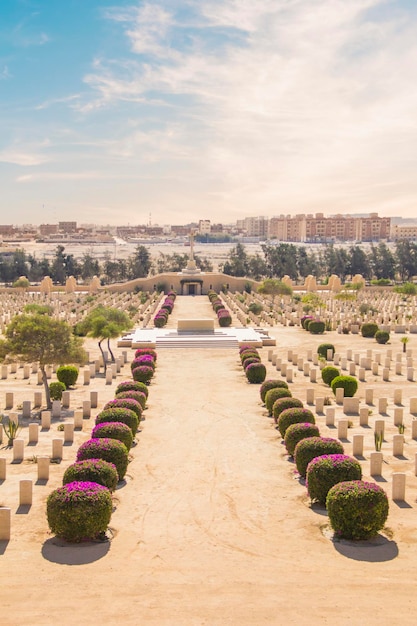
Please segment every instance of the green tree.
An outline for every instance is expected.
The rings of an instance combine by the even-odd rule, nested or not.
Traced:
[[[115,358],[110,345],[110,340],[119,337],[122,333],[130,328],[132,323],[128,315],[124,312],[118,309],[104,307],[100,305],[90,313],[87,316],[81,323],[82,332],[93,338],[98,339],[98,345],[102,355],[105,373],[107,369],[107,363],[102,346],[102,342],[106,339],[109,352],[111,357],[111,361],[114,362]]]
[[[298,279],[297,261],[297,247],[293,244],[281,243],[277,245],[273,245],[263,244],[261,247],[264,254],[269,277],[281,277],[288,275],[291,279],[296,280]]]
[[[247,253],[245,248],[243,244],[239,243],[230,251],[228,260],[223,264],[222,270],[225,274],[238,277],[243,277],[248,276],[249,270],[249,261]]]
[[[99,276],[101,272],[100,265],[97,259],[94,259],[93,255],[89,253],[85,253],[82,258],[81,265],[81,276],[83,280],[87,280],[92,278],[95,276]]]
[[[402,282],[409,281],[417,274],[417,244],[406,240],[401,240],[396,243],[395,250],[398,272]]]
[[[82,345],[82,339],[73,335],[72,328],[67,322],[54,318],[47,314],[38,312],[30,313],[18,314],[12,319],[5,331],[5,340],[1,340],[0,355],[3,360],[13,358],[28,363],[37,362],[42,373],[42,377],[45,393],[47,408],[51,408],[51,401],[46,369],[47,365],[59,365],[71,363],[82,364],[86,363],[87,355]]]
[[[264,280],[258,288],[258,292],[262,294],[281,295],[292,295],[292,288],[288,285],[276,279],[269,278]]]
[[[142,245],[138,245],[133,255],[129,257],[128,261],[127,270],[127,277],[130,281],[136,278],[144,278],[148,276],[151,266],[151,259],[150,254],[147,248]]]

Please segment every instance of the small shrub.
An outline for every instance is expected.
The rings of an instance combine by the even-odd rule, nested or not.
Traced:
[[[259,315],[263,310],[263,305],[257,302],[251,302],[248,307],[248,311],[254,314],[255,315]]]
[[[307,422],[302,423],[294,423],[288,426],[285,433],[284,439],[284,443],[286,447],[287,451],[289,455],[293,456],[295,448],[298,442],[308,437],[319,437],[320,435],[319,429],[317,425]]]
[[[367,539],[375,535],[383,528],[388,516],[389,508],[388,498],[384,490],[375,483],[355,480],[351,481],[340,482],[330,489],[327,496],[326,503],[330,523],[337,536],[342,538],[360,540]]]
[[[355,377],[349,376],[336,376],[332,381],[330,386],[334,394],[336,395],[336,388],[341,387],[344,389],[344,397],[353,397],[358,389],[358,383]]]
[[[265,397],[267,392],[272,389],[275,388],[288,388],[288,385],[286,381],[278,379],[271,379],[269,380],[265,380],[262,384],[260,389],[260,393],[261,401],[265,403]]]
[[[157,358],[157,353],[154,349],[150,348],[137,348],[135,352],[135,358],[139,357],[146,354],[147,355],[151,355],[156,362]]]
[[[140,403],[140,404],[143,410],[144,409],[146,405],[146,396],[143,392],[135,391],[125,391],[117,393],[116,394],[115,399],[122,399],[129,398],[134,400]]]
[[[287,428],[291,425],[296,423],[309,422],[315,425],[315,416],[309,409],[305,408],[292,407],[284,410],[280,412],[277,418],[274,417],[281,435],[284,439]]]
[[[303,408],[303,402],[297,398],[289,397],[283,397],[276,400],[273,405],[272,410],[272,414],[274,415],[274,419],[275,423],[277,423],[280,415],[284,410],[292,408]]]
[[[146,398],[148,398],[149,390],[147,386],[143,383],[139,381],[127,380],[129,381],[123,381],[118,384],[115,391],[116,395],[120,392],[127,391],[139,391],[145,394]]]
[[[265,404],[269,415],[272,416],[272,409],[275,401],[281,398],[288,397],[292,397],[292,393],[288,388],[280,387],[275,387],[267,392],[265,396]]]
[[[382,330],[377,330],[375,334],[375,338],[378,344],[386,344],[390,339],[390,334],[388,331]]]
[[[266,368],[264,364],[260,363],[251,363],[245,368],[245,372],[248,382],[252,384],[261,384],[265,380],[266,374]]]
[[[244,360],[243,364],[242,364],[244,369],[246,370],[246,369],[250,364],[255,363],[260,363],[262,358],[253,356],[254,357],[249,357]]]
[[[105,405],[103,410],[115,408],[129,409],[135,412],[140,421],[142,414],[142,409],[141,404],[137,401],[131,398],[115,398],[115,399],[108,401]]]
[[[72,365],[64,365],[57,368],[56,372],[57,380],[65,384],[66,388],[73,387],[78,379],[79,370],[76,366]]]
[[[102,410],[95,418],[95,423],[98,424],[106,422],[120,422],[124,423],[128,425],[132,431],[132,435],[135,436],[137,432],[139,424],[139,420],[137,414],[133,411],[129,409],[117,408]]]
[[[328,386],[330,386],[333,379],[340,375],[340,370],[337,368],[333,366],[326,366],[321,370],[321,374],[323,382]]]
[[[303,329],[307,330],[306,324],[310,322],[314,318],[310,315],[306,315],[301,317],[300,322]]]
[[[154,371],[156,367],[155,361],[151,355],[141,355],[143,356],[136,357],[131,363],[131,368],[132,372],[136,367],[144,366],[148,366],[151,367]]]
[[[344,449],[342,444],[336,439],[320,437],[312,437],[301,440],[296,446],[294,452],[294,457],[297,469],[300,475],[304,478],[306,477],[307,466],[315,457],[327,454],[344,454]]]
[[[332,350],[332,354],[334,355],[335,351],[335,347],[333,344],[329,343],[323,343],[318,346],[317,350],[317,354],[327,360],[327,352],[328,350]]]
[[[102,485],[106,487],[112,492],[115,490],[118,482],[118,475],[117,470],[114,464],[102,459],[88,459],[83,461],[78,461],[69,466],[64,472],[63,481],[64,485],[68,483],[76,481],[86,482],[94,482]]]
[[[62,395],[66,388],[65,384],[62,382],[57,381],[55,382],[50,383],[49,388],[51,400],[60,400],[62,399]]]
[[[320,320],[311,320],[308,324],[308,331],[313,334],[323,334],[325,330],[325,322]]]
[[[106,532],[112,514],[112,500],[110,492],[106,487],[94,482],[82,482],[74,481],[51,492],[47,499],[47,519],[50,530],[58,537],[71,542],[78,542],[96,539]]]
[[[240,353],[240,359],[243,366],[247,358],[256,358],[260,359],[260,356],[257,350],[252,349],[250,350],[244,350],[244,351]]]
[[[132,431],[127,424],[120,422],[103,422],[98,424],[93,428],[91,436],[93,439],[105,437],[116,439],[124,444],[129,451],[133,443],[133,438]]]
[[[152,367],[146,366],[140,366],[135,368],[132,372],[133,379],[136,381],[145,383],[149,383],[152,378],[154,374],[154,371]]]
[[[368,338],[373,338],[375,335],[378,329],[378,324],[377,324],[373,322],[368,322],[361,325],[361,333],[363,337]]]
[[[122,480],[126,472],[128,464],[128,451],[125,445],[120,441],[110,438],[93,438],[86,441],[78,448],[76,461],[80,461],[92,458],[100,458],[112,463],[115,465],[119,476],[119,480]]]
[[[360,463],[355,459],[349,456],[341,454],[330,454],[316,457],[308,464],[306,476],[306,485],[309,496],[312,501],[316,501],[325,506],[328,492],[333,486],[340,482],[352,480],[362,480],[362,471]]]

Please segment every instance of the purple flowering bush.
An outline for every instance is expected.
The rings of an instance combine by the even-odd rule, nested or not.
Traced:
[[[151,355],[141,355],[143,356],[136,357],[132,360],[131,365],[131,370],[135,369],[137,367],[145,365],[151,367],[154,371],[156,366],[156,365],[155,361]]]
[[[305,478],[308,464],[316,457],[328,454],[344,454],[344,449],[342,444],[337,440],[332,438],[316,437],[310,437],[301,440],[296,446],[294,452],[294,458],[297,470],[302,477]]]
[[[157,353],[154,349],[150,348],[137,348],[135,352],[135,358],[145,355],[149,355],[153,357],[154,361],[158,360],[157,359]]]
[[[300,407],[291,407],[280,412],[277,419],[277,423],[278,429],[283,439],[285,437],[286,431],[289,426],[296,423],[306,422],[310,422],[311,424],[315,424],[315,417],[313,413],[309,409]],[[273,412],[274,419],[275,421],[275,416]]]
[[[133,438],[136,434],[138,429],[139,424],[139,420],[136,413],[132,410],[121,408],[112,408],[101,411],[95,418],[95,423],[98,424],[106,422],[121,422],[127,424],[130,428],[132,432]]]
[[[262,383],[265,379],[266,375],[266,369],[265,365],[259,362],[253,362],[248,365],[245,370],[246,377],[249,383],[254,384],[258,384]]]
[[[118,482],[118,475],[116,467],[114,464],[102,459],[88,459],[83,461],[78,461],[72,464],[65,470],[63,478],[63,485],[74,481],[83,482],[94,482],[106,487],[112,492],[115,490]]]
[[[136,367],[132,372],[133,379],[136,381],[145,383],[146,384],[150,382],[154,374],[153,368],[149,366],[141,365],[143,366]]]
[[[331,526],[338,537],[357,540],[367,539],[377,534],[384,526],[388,516],[389,508],[388,498],[385,492],[378,484],[359,480],[339,482],[329,490],[326,501],[326,505]]]
[[[244,368],[245,361],[249,358],[258,358],[260,361],[260,356],[258,351],[254,348],[243,351],[243,352],[240,353],[240,357],[241,363]]]
[[[302,423],[295,423],[290,425],[286,430],[284,438],[284,443],[286,447],[287,451],[290,456],[293,456],[295,448],[298,442],[308,437],[316,437],[320,436],[320,434],[318,426],[314,424],[307,422]]]
[[[119,392],[132,391],[137,391],[141,392],[145,394],[146,398],[148,398],[149,390],[147,386],[143,383],[138,381],[130,380],[126,380],[128,381],[123,381],[118,384],[116,388],[116,397]]]
[[[360,463],[355,459],[349,456],[341,454],[327,454],[315,458],[307,465],[306,480],[306,485],[308,493],[312,501],[316,501],[325,506],[328,492],[335,485],[339,482],[362,479],[362,471]]]
[[[146,405],[147,396],[142,392],[140,391],[136,391],[130,390],[132,391],[122,391],[115,394],[115,398],[118,399],[130,398],[136,401],[141,405],[142,409],[144,409]]]
[[[255,363],[259,363],[261,362],[261,358],[258,356],[250,356],[244,360],[243,365],[243,367],[246,371],[246,369],[250,364]]]
[[[269,415],[272,416],[273,412],[273,406],[275,402],[279,399],[286,398],[292,398],[292,393],[288,388],[282,387],[275,387],[268,391],[265,396],[265,404]],[[288,406],[284,408],[289,408]]]
[[[132,447],[133,441],[133,437],[132,432],[129,426],[124,423],[120,422],[103,422],[95,426],[92,431],[92,438],[108,437],[120,441],[125,445],[128,450]]]
[[[95,482],[83,481],[73,481],[51,492],[47,499],[47,518],[49,527],[52,533],[61,538],[70,542],[78,542],[97,539],[106,532],[112,514],[112,500],[110,492],[106,487]]]
[[[104,410],[108,409],[117,408],[127,409],[133,411],[137,416],[140,421],[142,414],[142,407],[140,403],[132,398],[116,398],[107,402],[104,407]]]
[[[129,461],[128,456],[128,451],[125,445],[120,441],[110,438],[94,438],[86,441],[79,447],[76,460],[79,461],[85,460],[91,458],[100,458],[112,463],[115,465],[118,473],[119,480],[122,480],[125,475]]]
[[[260,397],[262,402],[264,403],[265,401],[265,397],[267,392],[274,388],[288,388],[288,385],[286,381],[278,379],[268,379],[263,382],[260,388]]]
[[[272,409],[271,416],[273,415],[275,424],[276,423],[277,425],[280,414],[285,410],[291,408],[303,408],[303,402],[297,398],[289,397],[283,397],[277,399],[273,404]]]

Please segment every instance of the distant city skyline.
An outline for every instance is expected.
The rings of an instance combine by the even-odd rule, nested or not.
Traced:
[[[161,0],[149,1],[125,0],[2,0],[0,11],[0,79],[2,127],[0,133],[0,211],[2,224],[55,223],[64,220],[102,224],[147,224],[185,224],[205,218],[213,222],[232,223],[249,216],[308,213],[353,214],[377,212],[380,216],[410,218],[417,217],[416,149],[417,141],[417,5],[413,0]]]

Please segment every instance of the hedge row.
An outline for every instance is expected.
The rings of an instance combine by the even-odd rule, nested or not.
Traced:
[[[173,310],[176,297],[176,291],[170,291],[165,298],[164,301],[156,315],[154,317],[153,322],[155,327],[160,328],[165,326],[172,311]]]
[[[242,345],[239,349],[240,360],[248,382],[252,384],[260,384],[265,381],[266,373],[266,366],[261,362],[261,358],[257,349],[250,345]]]
[[[208,297],[217,316],[220,327],[227,327],[231,325],[232,320],[231,315],[228,309],[224,305],[218,294],[213,290],[208,290]]]

